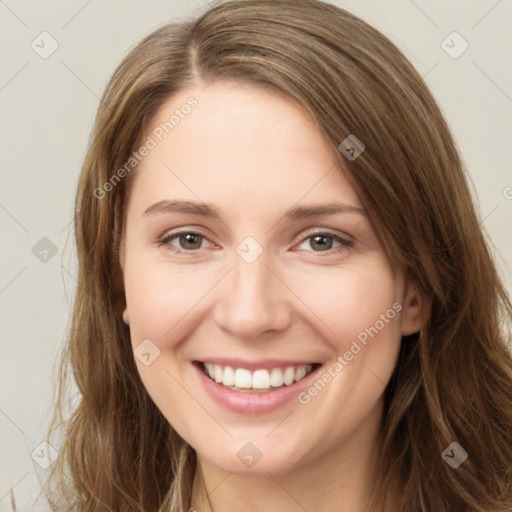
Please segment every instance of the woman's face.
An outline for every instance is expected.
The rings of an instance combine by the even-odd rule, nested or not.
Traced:
[[[147,146],[136,174],[126,214],[123,260],[127,307],[122,318],[129,326],[138,370],[149,395],[177,432],[210,464],[234,473],[286,473],[358,440],[364,444],[375,437],[382,414],[382,394],[394,368],[402,336],[421,328],[417,297],[401,277],[395,277],[354,190],[336,164],[332,150],[310,118],[293,101],[255,86],[225,82],[184,90],[165,103],[144,140]]]

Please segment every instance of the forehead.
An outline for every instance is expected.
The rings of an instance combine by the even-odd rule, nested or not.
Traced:
[[[190,87],[179,92],[164,103],[153,120],[144,140],[150,137],[154,146],[142,160],[135,174],[132,192],[138,202],[149,203],[164,199],[187,198],[222,204],[228,199],[230,208],[271,208],[273,204],[294,204],[306,197],[315,202],[339,199],[358,205],[358,199],[342,172],[333,147],[325,138],[309,114],[293,100],[280,93],[248,84],[233,82],[221,82],[206,86]]]

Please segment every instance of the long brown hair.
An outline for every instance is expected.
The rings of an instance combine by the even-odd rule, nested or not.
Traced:
[[[128,188],[136,169],[113,177],[143,141],[152,118],[168,97],[192,84],[224,79],[245,81],[292,97],[312,115],[339,159],[395,269],[403,271],[432,301],[430,317],[421,333],[403,338],[399,360],[386,392],[379,471],[383,476],[376,493],[377,502],[384,502],[387,490],[399,482],[398,512],[468,511],[475,512],[512,510],[512,358],[507,346],[512,306],[496,270],[474,206],[463,166],[444,118],[420,76],[402,54],[385,36],[345,10],[316,0],[245,0],[216,5],[196,20],[165,25],[141,41],[116,69],[101,99],[89,149],[82,169],[76,197],[75,230],[79,269],[71,327],[59,368],[56,407],[48,437],[62,431],[58,458],[51,468],[46,491],[55,511],[182,511],[188,509],[196,461],[194,450],[179,437],[149,397],[138,375],[127,328],[120,315],[125,303],[119,252]],[[455,441],[470,455],[456,470],[446,463],[440,454]],[[352,161],[336,149],[352,133],[365,144],[365,151]],[[69,416],[62,415],[71,370],[81,400]]]

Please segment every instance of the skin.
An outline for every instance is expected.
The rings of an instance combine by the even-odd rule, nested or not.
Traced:
[[[282,218],[285,210],[297,205],[340,203],[361,208],[360,200],[336,163],[332,149],[306,112],[289,98],[251,85],[225,81],[208,86],[201,84],[179,92],[165,103],[152,123],[156,126],[194,95],[199,105],[143,159],[136,173],[126,212],[122,256],[127,306],[122,318],[130,327],[133,348],[148,338],[161,353],[148,367],[136,359],[139,374],[152,399],[176,431],[196,450],[198,462],[191,503],[200,512],[210,510],[202,490],[205,484],[214,511],[362,511],[374,484],[384,390],[395,366],[402,336],[419,331],[424,321],[421,298],[402,276],[394,276],[388,261],[364,212],[348,212],[296,220]],[[396,302],[403,307],[307,406],[294,400],[272,413],[253,415],[232,412],[213,402],[201,385],[192,361],[213,357],[236,357],[253,361],[268,358],[306,360],[329,365],[348,350],[358,334],[374,324]],[[222,220],[184,213],[162,212],[144,215],[146,209],[159,201],[179,199],[209,203],[219,209]],[[250,234],[264,250],[251,265],[238,255],[235,248]],[[243,466],[236,454],[248,441],[257,446],[263,457],[251,468]],[[326,232],[353,241],[351,246],[343,246],[334,238],[327,238],[328,250],[322,251],[311,233]],[[177,236],[160,246],[158,241],[177,228],[203,235],[189,243]]]

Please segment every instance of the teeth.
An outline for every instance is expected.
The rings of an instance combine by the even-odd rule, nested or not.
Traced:
[[[246,369],[237,369],[235,372],[235,386],[239,388],[251,388],[252,386],[251,372]],[[218,365],[214,365],[218,368],[222,371],[221,367]]]
[[[270,376],[268,370],[256,370],[252,376],[252,387],[256,389],[266,389],[270,388]]]
[[[233,369],[229,366],[225,366],[223,374],[223,377],[222,381],[224,385],[229,386],[234,386],[235,384],[235,373]]]
[[[312,369],[312,365],[306,365],[295,367],[290,366],[285,368],[273,368],[270,372],[265,369],[259,369],[252,372],[249,370],[242,368],[235,369],[229,366],[214,364],[204,363],[205,372],[214,381],[228,387],[233,387],[242,389],[268,390],[271,388],[278,388],[284,385],[288,386],[302,379],[310,373]]]
[[[306,370],[305,367],[300,367],[296,369],[294,377],[294,381],[298,381],[302,379],[306,374]]]
[[[275,368],[271,370],[270,379],[270,385],[273,387],[281,387],[284,383],[282,370],[279,368]]]
[[[283,376],[284,384],[289,385],[291,385],[294,381],[295,371],[293,367],[287,367],[285,371]]]

